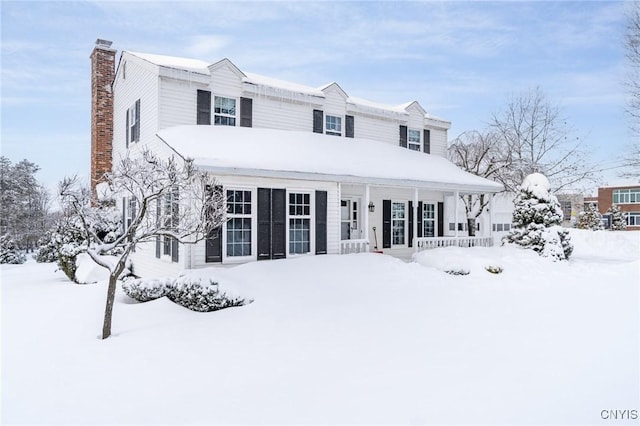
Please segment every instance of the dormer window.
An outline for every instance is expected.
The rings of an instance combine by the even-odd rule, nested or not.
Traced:
[[[126,119],[126,144],[127,148],[133,143],[140,141],[140,101],[139,99],[127,110]]]
[[[420,130],[416,129],[408,129],[407,138],[408,146],[407,146],[410,150],[421,151],[421,145]]]
[[[217,96],[215,96],[214,105],[214,125],[232,126],[236,126],[236,99]]]
[[[342,118],[338,116],[326,115],[325,128],[325,134],[329,135],[342,136]]]

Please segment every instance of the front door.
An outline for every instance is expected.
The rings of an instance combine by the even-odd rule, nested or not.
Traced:
[[[357,239],[361,238],[359,226],[359,209],[360,203],[359,199],[341,199],[341,240]]]

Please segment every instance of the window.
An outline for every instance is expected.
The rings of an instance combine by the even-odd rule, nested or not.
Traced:
[[[423,218],[422,225],[423,223],[423,237],[435,237],[435,224],[436,220],[435,213],[435,204],[425,203],[423,205],[422,219]]]
[[[421,147],[420,130],[416,129],[408,129],[408,147],[410,150],[421,151]]]
[[[140,100],[138,100],[127,110],[126,123],[126,145],[128,148],[130,144],[135,142],[139,142],[140,138]]]
[[[251,191],[245,190],[227,190],[227,216],[228,220],[226,223],[226,253],[228,257],[251,256],[252,228],[252,202]]]
[[[613,204],[625,204],[640,203],[640,188],[630,188],[628,189],[618,189],[613,191]]]
[[[568,220],[571,218],[572,206],[571,202],[569,201],[561,201],[560,203],[563,214],[564,220]]]
[[[165,229],[170,230],[174,230],[178,227],[179,221],[179,195],[176,187],[164,195],[163,204],[163,224]],[[163,238],[163,255],[171,256],[173,262],[178,260],[178,243],[176,239],[170,236],[166,235]]]
[[[310,194],[306,193],[289,193],[289,252],[292,254],[301,254],[310,252],[310,224],[311,220],[310,211]]]
[[[406,202],[392,202],[391,214],[392,226],[392,245],[405,245],[406,225]]]
[[[328,115],[326,117],[325,133],[328,135],[332,135],[341,136],[342,134],[342,122],[341,117]]]
[[[215,96],[214,105],[214,125],[235,126],[236,124],[236,99],[230,98]]]
[[[630,212],[625,215],[626,216],[626,220],[627,226],[640,226],[640,212]]]
[[[128,229],[135,218],[137,213],[137,202],[136,198],[132,197],[131,196],[128,200],[128,206],[126,214],[126,219],[125,230]]]

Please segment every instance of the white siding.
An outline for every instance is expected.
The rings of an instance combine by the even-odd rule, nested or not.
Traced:
[[[213,70],[211,77],[211,87],[212,95],[217,95],[229,97],[239,97],[242,91],[242,79],[227,65],[223,65]]]
[[[268,97],[259,95],[253,98],[253,127],[287,130],[308,131],[312,131],[313,123],[313,113],[314,105],[278,100]]]
[[[396,121],[386,120],[365,115],[360,115],[354,114],[354,136],[357,138],[364,138],[392,144],[398,146],[399,144],[399,127],[400,123]]]
[[[197,96],[197,90],[209,90],[207,86],[199,83],[165,78],[160,78],[160,92],[159,119],[158,130],[179,125],[192,125],[196,124]]]
[[[430,132],[431,134],[431,154],[437,155],[443,157],[447,157],[447,143],[448,145],[447,136],[447,131],[443,129],[436,129],[432,128]]]
[[[158,129],[158,82],[157,71],[145,63],[141,63],[139,59],[132,57],[125,53],[122,58],[123,64],[120,68],[114,84],[114,129],[112,158],[114,166],[126,152],[126,118],[127,110],[135,104],[136,100],[140,99],[140,144],[155,142],[155,134]],[[123,67],[126,67],[126,79],[123,71]]]

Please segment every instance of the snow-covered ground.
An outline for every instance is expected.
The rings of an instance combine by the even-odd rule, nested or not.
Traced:
[[[602,420],[612,410],[640,410],[639,337],[639,233],[571,231],[576,251],[569,262],[554,262],[517,248],[437,249],[420,254],[413,264],[378,254],[322,256],[253,263],[230,268],[198,270],[195,275],[211,276],[256,301],[249,305],[210,313],[195,313],[164,299],[136,304],[119,291],[114,311],[113,337],[99,340],[107,284],[74,285],[51,264],[2,265],[2,424],[544,424],[637,424],[638,420]],[[453,267],[470,270],[469,276],[454,276],[442,272]],[[495,275],[484,270],[486,266],[501,266],[505,272]]]

